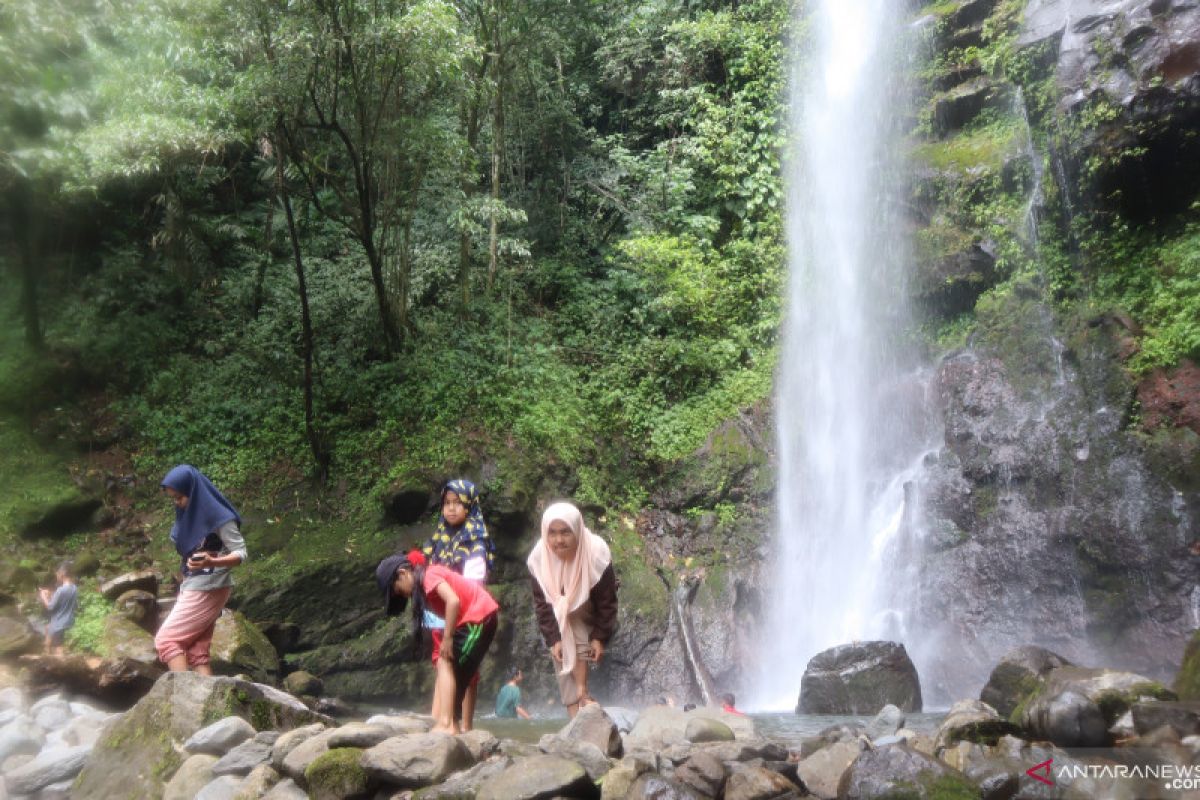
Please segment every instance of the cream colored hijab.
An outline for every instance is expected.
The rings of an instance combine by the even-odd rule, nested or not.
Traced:
[[[541,523],[541,538],[528,557],[527,566],[541,588],[546,599],[552,606],[562,639],[562,674],[569,674],[576,663],[576,643],[571,627],[567,621],[568,615],[588,602],[590,592],[611,562],[611,552],[607,543],[585,526],[581,512],[572,503],[560,502],[551,505],[544,512]],[[553,553],[548,544],[548,528],[557,520],[568,525],[578,538],[579,546],[572,561],[564,561]]]

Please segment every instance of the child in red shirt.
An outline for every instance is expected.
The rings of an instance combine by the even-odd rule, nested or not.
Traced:
[[[432,706],[438,711],[432,731],[458,734],[463,698],[496,632],[499,605],[484,587],[443,566],[426,566],[423,554],[415,550],[405,555],[393,555],[381,561],[376,572],[377,582],[385,597],[385,612],[392,616],[402,613],[410,597],[414,598],[413,615],[415,627],[421,626],[426,608],[445,620],[446,629],[454,633],[442,639]]]

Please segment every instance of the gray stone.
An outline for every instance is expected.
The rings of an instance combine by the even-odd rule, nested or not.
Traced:
[[[1144,736],[1165,725],[1173,729],[1181,737],[1200,734],[1200,701],[1159,701],[1135,703],[1130,710],[1133,726],[1138,735]]]
[[[318,758],[330,750],[329,740],[335,731],[331,730],[322,732],[305,740],[292,749],[283,760],[279,772],[291,778],[301,785],[304,785],[304,774],[306,769]]]
[[[222,719],[196,732],[184,743],[184,749],[193,754],[205,753],[218,756],[222,756],[238,745],[254,736],[256,732],[253,726],[242,717],[231,716]]]
[[[558,734],[559,738],[570,741],[588,742],[599,748],[604,755],[619,758],[622,753],[622,744],[619,731],[615,723],[599,704],[591,704],[580,709],[576,715]]]
[[[965,776],[934,758],[911,749],[904,745],[894,745],[884,748],[865,751],[859,755],[842,776],[839,786],[839,796],[851,797],[867,800],[893,797],[904,791],[914,792],[920,798],[930,797],[925,785],[929,782],[948,776],[957,776],[965,787],[967,783]]]
[[[152,570],[141,570],[124,574],[100,584],[99,589],[106,599],[114,602],[127,592],[135,590],[145,591],[152,595],[157,595],[159,580],[158,574]]]
[[[544,753],[559,756],[573,761],[583,766],[592,780],[598,780],[610,770],[612,765],[601,749],[591,742],[582,740],[565,740],[552,735],[542,737],[539,747]]]
[[[114,603],[116,612],[143,629],[152,632],[156,630],[159,622],[159,610],[156,596],[148,591],[134,589],[122,593]]]
[[[111,716],[90,715],[75,717],[64,727],[58,731],[64,744],[68,746],[93,746],[98,742],[108,726],[115,719],[115,715]]]
[[[962,740],[993,745],[1001,736],[1018,734],[1019,730],[1017,726],[1000,717],[994,708],[981,701],[968,699],[957,702],[951,708],[939,727],[936,737],[936,746],[940,748],[951,746]]]
[[[35,723],[45,731],[53,731],[65,726],[73,717],[69,704],[64,700],[55,700],[51,702],[38,702],[31,710]]]
[[[28,698],[24,690],[19,687],[14,686],[10,686],[0,689],[0,709],[6,710],[10,709],[22,712],[26,711],[29,706]]]
[[[348,747],[367,749],[395,735],[390,727],[382,725],[370,725],[358,722],[352,722],[330,731],[329,745],[330,749]]]
[[[921,711],[922,697],[916,669],[902,644],[876,641],[845,644],[819,653],[809,661],[802,679],[797,712],[809,714],[870,714],[891,703],[906,712]]]
[[[282,773],[284,760],[294,749],[309,739],[320,734],[327,729],[324,724],[311,724],[282,734],[273,744],[271,752],[271,761],[273,768]]]
[[[803,796],[800,787],[779,773],[763,766],[751,765],[737,765],[732,770],[726,782],[724,796],[725,800],[781,800],[785,798],[798,798]]]
[[[475,800],[537,800],[559,796],[568,797],[597,797],[599,793],[583,767],[567,759],[550,755],[542,755],[519,761],[501,773],[481,782]]]
[[[280,781],[281,776],[268,764],[264,763],[254,768],[241,782],[238,792],[235,796],[235,800],[258,800]]]
[[[427,733],[432,726],[432,719],[426,716],[412,715],[374,715],[364,722],[369,725],[383,725],[388,727],[393,731],[393,735],[400,735],[414,733]]]
[[[246,674],[259,683],[273,683],[280,667],[278,653],[262,631],[239,612],[225,609],[215,624],[211,648],[212,668],[217,674],[230,675]]]
[[[285,778],[276,784],[263,796],[262,800],[309,800],[307,793],[290,778]]]
[[[24,795],[31,794],[49,785],[73,778],[80,772],[92,751],[91,747],[77,747],[47,748],[42,750],[34,760],[9,773],[5,777],[8,791],[14,795]]]
[[[685,729],[684,736],[687,741],[694,743],[701,743],[727,741],[732,741],[736,738],[731,728],[718,720],[699,717],[689,720]]]
[[[632,730],[639,716],[639,712],[633,709],[615,706],[605,706],[604,711],[617,727],[621,733],[627,733]]]
[[[823,748],[798,763],[797,772],[810,793],[824,800],[832,800],[838,796],[838,785],[843,774],[860,754],[862,748],[858,742],[839,742]]]
[[[509,756],[498,755],[478,764],[471,768],[454,774],[442,783],[417,790],[413,795],[413,800],[474,800],[480,784],[490,778],[500,774],[512,765],[513,761]]]
[[[283,684],[284,690],[296,696],[309,696],[316,697],[323,693],[324,685],[320,678],[304,670],[299,670],[288,674],[284,679]]]
[[[674,770],[674,779],[709,797],[721,797],[728,774],[723,761],[713,753],[701,751],[692,756]]]
[[[458,738],[439,733],[406,734],[391,738],[367,750],[362,757],[362,765],[370,776],[382,782],[405,788],[416,788],[441,782],[452,773],[472,766],[473,762],[469,750]]]
[[[903,712],[894,705],[888,704],[883,707],[867,725],[865,732],[868,737],[873,740],[892,735],[904,726],[906,720]]]
[[[193,800],[234,800],[241,788],[242,779],[235,776],[227,775],[216,778],[203,787]]]
[[[247,775],[259,766],[270,762],[272,751],[272,745],[265,742],[258,741],[256,737],[238,745],[224,754],[214,766],[212,771],[213,775],[218,777],[228,775],[243,776]]]
[[[1108,727],[1101,712],[1095,703],[1082,693],[1068,689],[1049,696],[1038,697],[1025,709],[1024,726],[1037,738],[1052,742],[1061,747],[1103,747],[1109,744]]]
[[[642,800],[642,798],[653,798],[657,800],[705,800],[705,796],[701,794],[691,787],[661,775],[648,773],[640,776],[634,781],[625,796],[625,800]]]
[[[755,737],[753,722],[748,718],[722,712],[718,709],[698,708],[688,712],[668,706],[654,706],[643,711],[628,736],[630,745],[637,747],[650,747],[657,750],[670,745],[687,741],[685,734],[688,723],[697,718],[714,719],[729,727],[734,733],[736,739],[750,739]]]
[[[491,732],[479,729],[474,730],[458,735],[458,739],[469,751],[474,761],[479,762],[488,758],[499,750],[500,742]]]
[[[19,754],[36,754],[41,748],[46,738],[30,717],[23,714],[0,730],[0,764],[11,756]]]
[[[218,759],[214,756],[207,754],[198,754],[190,757],[179,767],[164,788],[161,800],[193,800],[200,790],[212,780],[212,769]]]
[[[1047,649],[1033,645],[1024,645],[1007,653],[993,669],[986,684],[981,691],[980,700],[994,708],[1001,717],[1008,718],[1016,708],[1044,686],[1046,677],[1053,669],[1072,665],[1066,659]]]
[[[152,690],[127,712],[106,727],[75,787],[76,800],[103,800],[123,796],[158,797],[167,776],[171,775],[183,760],[180,749],[191,736],[214,720],[231,714],[253,719],[260,724],[285,731],[301,725],[325,720],[288,695],[262,685],[227,677],[206,677],[193,672],[166,673],[159,678]]]
[[[1109,728],[1109,732],[1112,737],[1117,740],[1130,738],[1138,734],[1133,721],[1132,710],[1126,712]]]

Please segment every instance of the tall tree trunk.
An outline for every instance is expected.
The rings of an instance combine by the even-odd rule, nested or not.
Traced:
[[[284,208],[296,275],[301,306],[302,330],[301,348],[304,365],[303,389],[304,393],[305,428],[311,451],[317,467],[318,479],[323,483],[328,478],[331,464],[331,453],[316,423],[314,405],[314,338],[307,292],[306,277],[292,209],[284,180],[284,169],[286,158],[282,145],[282,135],[276,143],[277,148],[276,191]]]
[[[372,205],[369,190],[366,186],[369,176],[365,174],[367,168],[363,164],[364,178],[359,193],[361,221],[360,238],[368,259],[379,312],[384,333],[386,346],[389,354],[395,354],[399,349],[402,339],[402,335],[397,325],[389,305],[381,255],[376,247]]]
[[[276,204],[278,200],[278,195],[274,188],[282,178],[277,175],[277,180],[271,184],[272,191],[268,199],[268,205],[263,236],[263,250],[257,270],[253,294],[253,312],[256,317],[260,311],[264,302],[266,272],[272,260],[273,226]],[[282,161],[276,157],[276,170],[282,169]],[[262,146],[270,148],[270,141],[264,141]]]
[[[18,243],[21,274],[21,304],[25,327],[25,342],[34,352],[41,352],[45,345],[42,327],[38,294],[39,277],[36,260],[36,213],[34,209],[34,192],[28,181],[21,182],[11,205],[14,237]]]
[[[504,135],[504,57],[501,30],[501,17],[500,0],[496,0],[496,18],[494,24],[493,45],[494,73],[496,81],[496,92],[493,110],[493,134],[491,168],[491,197],[493,205],[490,212],[488,288],[489,292],[493,289],[498,268],[498,218],[497,211],[500,198],[500,177]]]

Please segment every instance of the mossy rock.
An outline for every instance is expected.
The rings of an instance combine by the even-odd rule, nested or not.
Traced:
[[[249,721],[259,730],[288,730],[315,722],[332,723],[327,717],[314,713],[289,696],[245,681],[223,677],[209,678],[189,671],[162,675],[147,695],[105,730],[72,788],[71,796],[80,800],[135,800],[162,795],[163,787],[183,761],[182,745],[196,731],[224,717],[235,715]]]
[[[31,500],[13,509],[13,520],[22,537],[28,539],[60,539],[90,526],[94,512],[102,506],[102,500],[73,486],[63,488],[51,497]]]
[[[370,796],[372,781],[361,765],[362,748],[334,748],[321,755],[306,768],[304,775],[310,799],[319,800],[343,800]]]
[[[1169,701],[1180,699],[1175,693],[1156,681],[1148,681],[1123,691],[1112,690],[1100,693],[1094,700],[1104,717],[1107,724],[1112,725],[1138,702],[1146,698],[1152,698],[1156,700]]]
[[[41,640],[23,619],[9,616],[0,616],[0,656],[14,656],[37,651]]]
[[[153,636],[122,613],[111,613],[105,618],[98,649],[98,654],[105,658],[116,659],[126,658],[147,664],[156,664],[158,659]]]
[[[98,557],[94,554],[85,552],[76,555],[71,562],[71,571],[75,577],[89,577],[97,574],[101,567],[101,563]]]
[[[1173,684],[1174,690],[1180,699],[1185,701],[1200,700],[1200,630],[1196,630],[1192,635],[1185,649],[1183,660],[1181,666]]]
[[[211,650],[212,667],[215,673],[225,675],[247,674],[258,682],[271,684],[275,682],[279,667],[279,655],[263,633],[240,613],[226,609],[216,623]]]

